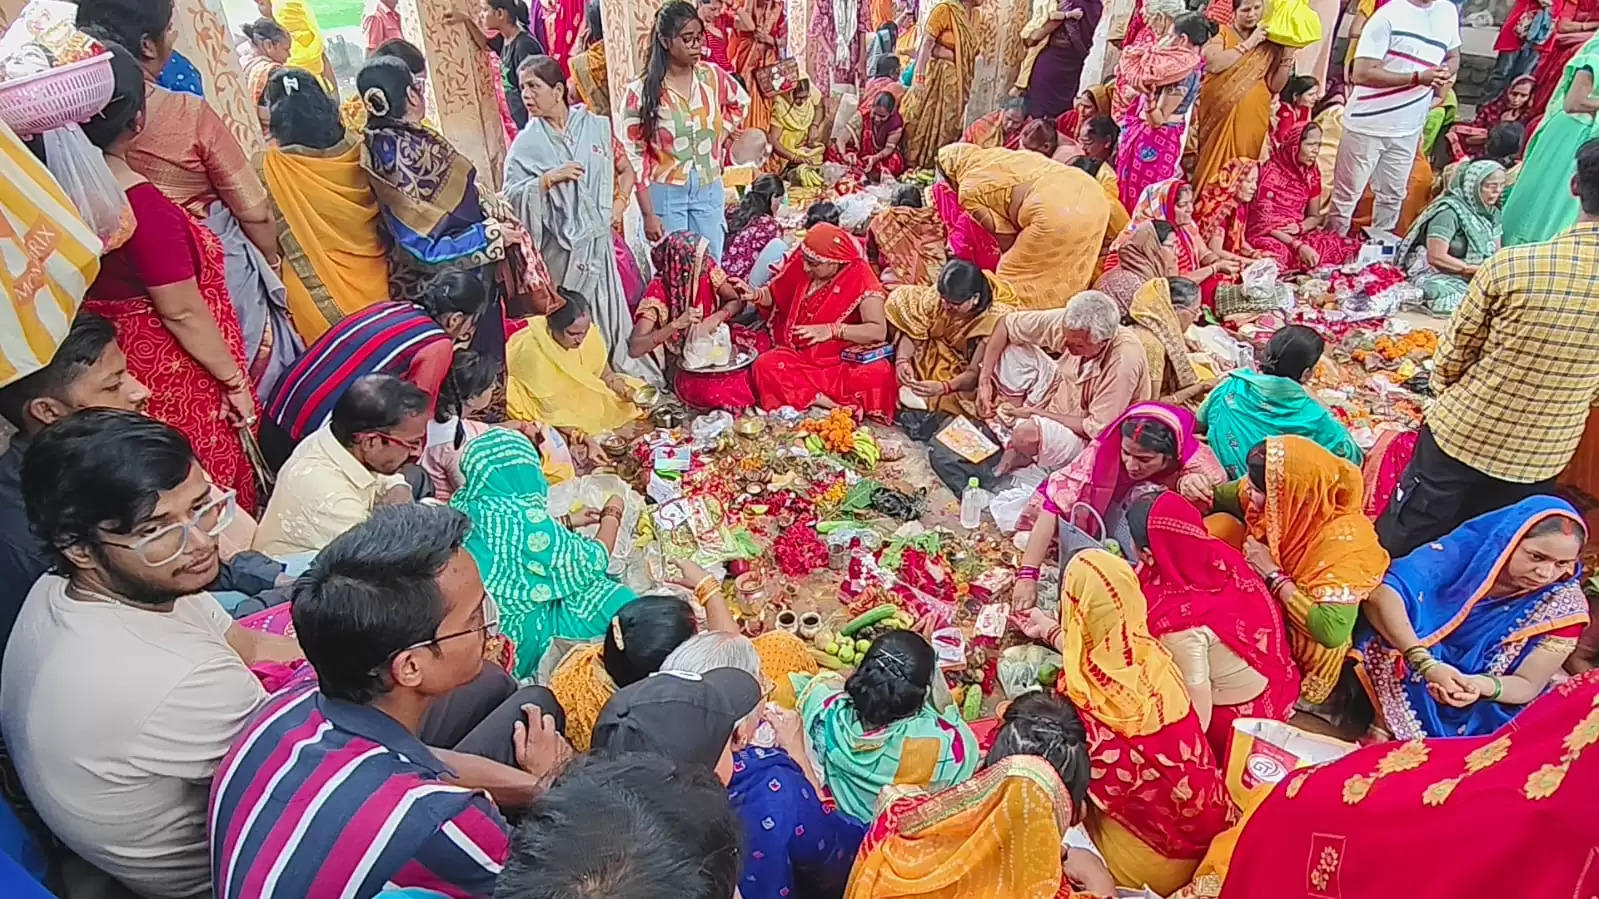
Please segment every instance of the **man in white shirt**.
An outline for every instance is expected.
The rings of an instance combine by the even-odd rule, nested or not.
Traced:
[[[1452,87],[1459,64],[1460,35],[1457,6],[1447,0],[1393,0],[1376,11],[1361,32],[1351,73],[1353,82],[1345,114],[1345,130],[1335,162],[1328,228],[1335,233],[1348,233],[1354,209],[1369,184],[1374,192],[1373,227],[1392,232],[1396,226],[1426,118],[1435,101],[1443,99]]]
[[[374,374],[355,380],[335,404],[328,423],[305,438],[278,473],[277,484],[256,533],[254,549],[276,558],[318,551],[346,530],[366,520],[377,505],[411,502],[415,493],[398,472],[419,457],[425,445],[430,398],[413,384],[392,376]]]
[[[234,512],[231,493],[216,498],[185,437],[163,424],[129,411],[99,409],[76,412],[37,435],[22,464],[23,493],[30,523],[49,548],[54,572],[41,577],[27,597],[8,643],[0,678],[0,723],[22,785],[46,825],[73,850],[141,895],[159,897],[208,896],[211,889],[205,810],[212,776],[232,741],[266,694],[248,665],[301,657],[296,641],[239,628],[204,589],[219,571],[217,540]]]

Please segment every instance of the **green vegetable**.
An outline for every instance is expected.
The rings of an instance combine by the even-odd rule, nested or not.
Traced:
[[[1061,670],[1059,666],[1050,664],[1042,667],[1039,672],[1037,680],[1038,684],[1047,689],[1052,688],[1059,676]]]
[[[969,722],[977,720],[981,713],[983,694],[980,686],[973,684],[967,688],[963,701],[961,712],[962,719]]]
[[[840,506],[840,512],[862,512],[868,510],[873,496],[881,486],[875,481],[867,478],[863,478],[850,488]]]
[[[824,653],[831,656],[837,656],[841,649],[841,644],[835,642],[831,642],[823,648]]]
[[[863,654],[869,650],[871,646],[871,641],[864,639],[858,639],[855,644],[856,651]]]
[[[839,650],[837,657],[840,662],[847,664],[853,663],[856,657],[853,647],[846,645]]]
[[[845,667],[843,662],[834,656],[827,653],[814,650],[810,650],[810,654],[820,666],[834,670],[839,670]]]
[[[891,603],[884,603],[858,616],[845,625],[839,632],[840,637],[851,637],[857,632],[892,616],[898,611],[898,607]]]

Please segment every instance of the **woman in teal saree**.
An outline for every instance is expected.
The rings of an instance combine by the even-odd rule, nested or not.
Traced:
[[[635,598],[633,592],[607,575],[611,551],[604,543],[573,532],[548,510],[548,489],[538,452],[522,433],[509,429],[493,428],[468,443],[459,462],[465,484],[452,496],[451,505],[468,516],[473,524],[464,546],[477,564],[487,593],[497,603],[504,632],[515,643],[515,677],[532,676],[552,639],[587,641],[600,637],[616,612]]]
[[[1268,341],[1260,371],[1232,370],[1211,392],[1197,414],[1199,426],[1206,433],[1208,445],[1231,479],[1245,475],[1245,459],[1249,451],[1269,437],[1292,435],[1308,438],[1337,456],[1360,466],[1364,454],[1343,426],[1302,387],[1302,382],[1314,369],[1324,349],[1324,341],[1316,331],[1303,325],[1290,325],[1276,331]]]

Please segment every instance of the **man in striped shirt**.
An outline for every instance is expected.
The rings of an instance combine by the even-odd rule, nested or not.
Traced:
[[[1374,194],[1372,227],[1390,232],[1395,229],[1428,112],[1451,90],[1459,64],[1460,35],[1457,6],[1447,0],[1392,0],[1375,11],[1360,34],[1351,71],[1353,83],[1345,113],[1345,132],[1336,155],[1328,227],[1335,233],[1347,233],[1355,207],[1369,184]]]
[[[496,710],[482,727],[499,726],[514,747],[519,769],[461,753],[430,749],[415,736],[433,701],[474,680],[482,669],[486,639],[498,625],[475,564],[461,545],[470,524],[460,513],[439,506],[386,507],[327,546],[295,589],[293,623],[320,684],[288,690],[269,701],[240,734],[213,780],[208,821],[214,891],[219,898],[371,897],[387,887],[421,888],[449,896],[489,896],[508,852],[508,828],[486,790],[506,805],[529,805],[571,755],[551,716],[524,705],[529,721],[510,726]]]

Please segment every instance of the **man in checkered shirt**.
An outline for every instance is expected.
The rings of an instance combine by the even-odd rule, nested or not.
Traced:
[[[1571,190],[1582,201],[1579,220],[1566,232],[1546,242],[1502,249],[1478,270],[1436,353],[1432,384],[1439,397],[1427,413],[1412,460],[1401,477],[1395,497],[1377,526],[1381,543],[1396,558],[1447,533],[1466,520],[1539,493],[1549,493],[1578,446],[1592,405],[1599,400],[1599,142],[1596,138],[1579,149]]]

